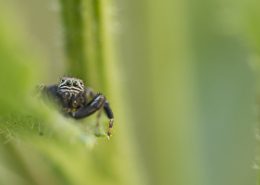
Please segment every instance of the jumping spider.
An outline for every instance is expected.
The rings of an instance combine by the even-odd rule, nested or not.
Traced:
[[[103,109],[109,120],[109,124],[108,128],[107,135],[110,136],[112,130],[114,118],[113,113],[105,96],[100,93],[94,93],[92,89],[88,87],[85,87],[83,81],[79,79],[70,77],[62,77],[59,83],[54,85],[46,86],[42,86],[42,93],[48,97],[52,98],[58,104],[62,110],[64,114],[76,119],[79,119],[87,117],[98,111],[99,111],[98,116],[98,120]]]

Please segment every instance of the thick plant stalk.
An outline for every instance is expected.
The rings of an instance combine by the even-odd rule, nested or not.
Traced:
[[[60,0],[63,24],[64,39],[65,51],[67,67],[67,72],[71,75],[75,75],[81,78],[83,78],[86,71],[85,63],[86,59],[84,53],[84,38],[83,40],[84,34],[83,27],[83,23],[82,19],[83,19],[81,10],[82,0]]]
[[[85,80],[86,84],[103,93],[104,93],[110,102],[116,117],[115,122],[119,124],[118,131],[108,144],[100,146],[96,146],[99,151],[94,153],[99,159],[98,165],[105,171],[119,181],[114,181],[112,180],[105,183],[123,185],[140,184],[145,184],[139,169],[137,163],[133,145],[130,141],[124,123],[128,122],[124,112],[124,107],[121,95],[118,81],[119,75],[116,65],[114,46],[111,30],[110,29],[113,24],[113,16],[108,12],[111,12],[113,1],[101,0],[61,0],[62,14],[65,44],[67,60],[67,70],[70,75],[77,76]],[[95,173],[102,183],[106,179],[102,179],[103,174]],[[115,151],[119,151],[121,151],[120,155],[115,156]],[[77,29],[70,27],[76,24]],[[123,156],[127,157],[127,162]],[[123,167],[127,170],[122,171]],[[113,129],[112,134],[115,133]]]
[[[60,0],[64,35],[64,40],[66,60],[67,71],[66,73],[72,76],[76,76],[83,79],[87,81],[87,83],[93,84],[97,87],[105,89],[106,80],[104,73],[104,67],[105,59],[103,55],[104,51],[104,41],[102,38],[103,30],[102,21],[102,1],[84,0]]]

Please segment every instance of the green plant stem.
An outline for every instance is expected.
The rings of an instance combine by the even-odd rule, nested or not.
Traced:
[[[102,22],[102,1],[98,0],[60,0],[61,4],[62,19],[63,21],[64,38],[67,72],[69,75],[78,77],[83,79],[96,88],[102,90],[106,89],[105,69],[104,65],[105,61],[104,52],[104,39],[102,39],[103,35],[104,29]]]
[[[81,9],[82,4],[82,0],[61,0],[61,8],[63,24],[64,36],[65,51],[67,64],[67,73],[70,75],[74,75],[81,78],[84,78],[87,70],[85,65],[86,59],[85,55],[84,54],[84,40],[83,19]]]

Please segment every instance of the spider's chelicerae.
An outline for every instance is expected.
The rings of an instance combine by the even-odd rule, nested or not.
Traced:
[[[42,93],[47,96],[52,98],[61,108],[63,113],[76,119],[79,119],[87,117],[98,111],[99,111],[98,116],[98,120],[103,109],[109,120],[109,124],[108,128],[107,135],[110,136],[112,130],[114,118],[113,113],[105,96],[99,93],[94,93],[91,88],[85,87],[83,81],[79,79],[70,77],[62,77],[59,83],[54,85],[46,86],[42,87]]]

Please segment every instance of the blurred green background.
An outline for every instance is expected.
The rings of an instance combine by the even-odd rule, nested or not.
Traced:
[[[141,185],[248,185],[259,184],[259,164],[260,156],[258,122],[259,113],[260,45],[259,2],[255,0],[221,0],[177,0],[145,1],[131,0],[122,1],[114,0],[12,0],[6,1],[0,0],[0,150],[0,185]],[[105,133],[108,120],[103,115],[101,128],[97,131],[93,127],[95,115],[80,122],[62,117],[56,110],[39,100],[34,92],[37,85],[57,83],[62,75],[72,75],[84,79],[87,85],[105,94],[110,102],[115,114],[115,127],[112,138],[108,140],[104,137],[96,137],[95,132]]]

